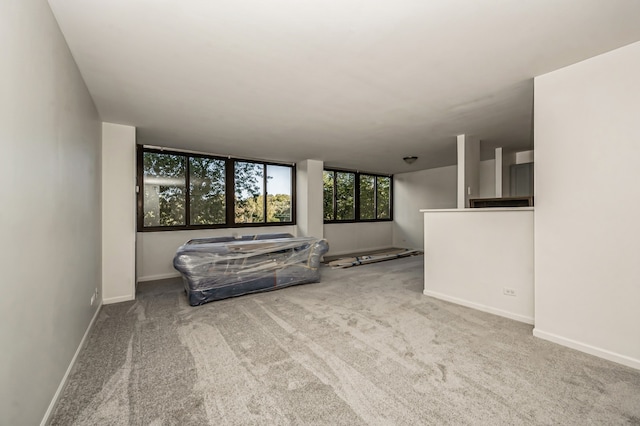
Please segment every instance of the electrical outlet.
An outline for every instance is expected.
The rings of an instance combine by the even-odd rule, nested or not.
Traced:
[[[504,287],[503,290],[503,294],[509,296],[516,296],[516,292],[515,289],[511,288]]]

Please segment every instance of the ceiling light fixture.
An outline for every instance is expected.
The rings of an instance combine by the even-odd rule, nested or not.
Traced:
[[[417,156],[405,156],[407,157],[403,157],[403,159],[407,164],[411,164],[415,162],[418,158]]]

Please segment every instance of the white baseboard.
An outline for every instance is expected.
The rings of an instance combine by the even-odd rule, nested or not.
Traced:
[[[599,357],[611,361],[636,369],[640,370],[640,360],[587,344],[570,339],[534,328],[533,332],[533,336],[567,347]]]
[[[125,296],[121,296],[109,298],[105,298],[102,300],[102,304],[106,305],[111,304],[129,301],[135,300],[135,295],[127,295]]]
[[[137,278],[137,282],[142,282],[159,280],[172,278],[181,277],[180,273],[176,271],[177,272],[170,273],[160,274],[142,277]]]
[[[532,325],[534,324],[534,318],[519,314],[480,304],[440,293],[427,290],[423,290],[423,294],[432,297],[442,300],[478,310],[511,319],[517,321]]]
[[[49,421],[49,419],[67,382],[69,376],[76,362],[78,356],[81,351],[99,313],[101,311],[102,303],[100,303],[97,308],[84,334],[72,359],[51,401],[40,424],[41,426],[45,426]]]

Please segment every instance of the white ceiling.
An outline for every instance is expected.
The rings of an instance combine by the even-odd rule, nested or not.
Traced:
[[[465,133],[481,139],[485,158],[497,145],[513,151],[532,148],[533,77],[622,46],[640,39],[640,0],[186,0],[48,0],[104,121],[137,126],[139,143],[229,155],[292,162],[309,158],[324,160],[326,165],[375,172],[394,173],[455,164],[455,135]],[[409,167],[401,159],[407,155],[418,155],[418,161]]]

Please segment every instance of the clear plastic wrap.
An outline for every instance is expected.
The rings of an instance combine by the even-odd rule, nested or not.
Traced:
[[[195,306],[212,301],[245,294],[276,289],[293,285],[320,281],[319,265],[322,255],[328,251],[327,241],[310,237],[294,237],[289,234],[263,234],[252,236],[247,236],[237,239],[233,237],[209,238],[191,240],[177,250],[174,260],[174,267],[182,274],[190,305]]]

